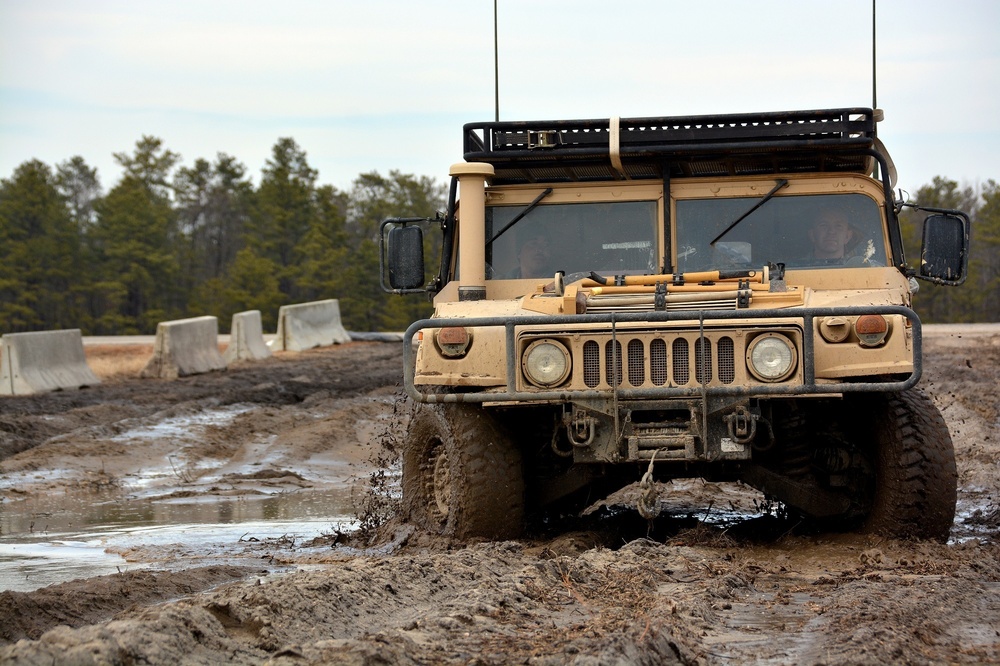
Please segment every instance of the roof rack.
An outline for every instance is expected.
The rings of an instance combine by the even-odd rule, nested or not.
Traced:
[[[489,163],[495,168],[494,184],[589,181],[787,173],[838,172],[872,173],[875,132],[873,110],[865,108],[834,109],[762,113],[619,119],[483,122],[464,125],[464,160]]]

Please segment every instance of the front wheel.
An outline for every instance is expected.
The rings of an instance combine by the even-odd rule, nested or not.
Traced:
[[[947,540],[953,522],[957,495],[957,474],[953,445],[947,426],[933,402],[919,389],[883,394],[852,394],[841,400],[805,401],[784,404],[772,414],[776,446],[762,451],[758,461],[763,470],[749,470],[744,480],[830,529],[863,531],[889,537]]]
[[[450,404],[446,405],[418,405],[410,424],[404,445],[402,489],[404,510],[409,520],[430,531],[459,538],[480,537],[499,540],[518,537],[523,529],[524,511],[524,483],[520,452],[487,412],[479,405]]]
[[[863,531],[894,536],[947,540],[954,518],[957,496],[957,471],[953,444],[943,417],[930,399],[921,390],[909,391],[881,396],[865,407],[873,429],[875,485],[871,508],[863,526]]]

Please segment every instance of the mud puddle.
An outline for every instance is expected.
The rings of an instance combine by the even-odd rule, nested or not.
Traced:
[[[345,532],[356,528],[349,488],[223,498],[212,496],[124,501],[119,498],[85,498],[71,496],[41,497],[0,503],[0,591],[31,591],[54,583],[148,567],[169,568],[174,560],[188,567],[192,561],[231,563],[235,557],[258,557],[259,544],[271,542],[286,548],[293,544],[337,532]]]

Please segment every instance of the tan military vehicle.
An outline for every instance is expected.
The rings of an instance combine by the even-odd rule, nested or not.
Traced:
[[[406,330],[404,375],[407,393],[418,403],[404,443],[402,492],[408,516],[428,529],[458,536],[513,537],[535,513],[575,510],[640,480],[639,511],[648,518],[657,514],[656,481],[685,477],[743,481],[832,529],[859,529],[894,536],[946,539],[954,517],[957,473],[950,434],[934,404],[915,387],[921,374],[921,323],[910,307],[917,277],[941,284],[961,284],[966,273],[969,219],[958,211],[928,210],[918,271],[907,268],[890,178],[891,164],[876,136],[875,112],[868,108],[738,115],[468,124],[464,129],[465,162],[453,165],[449,209],[436,220],[392,219],[383,222],[383,287],[395,293],[433,292],[434,314]],[[423,260],[423,228],[430,222],[444,229],[441,272],[428,283]]]

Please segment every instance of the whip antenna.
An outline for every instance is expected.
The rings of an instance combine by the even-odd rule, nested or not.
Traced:
[[[495,121],[499,123],[499,79],[498,56],[498,38],[497,15],[497,6],[498,0],[494,0],[494,57],[495,91]]]
[[[876,0],[872,0],[872,106],[873,112],[877,107],[877,85],[876,34]]]

